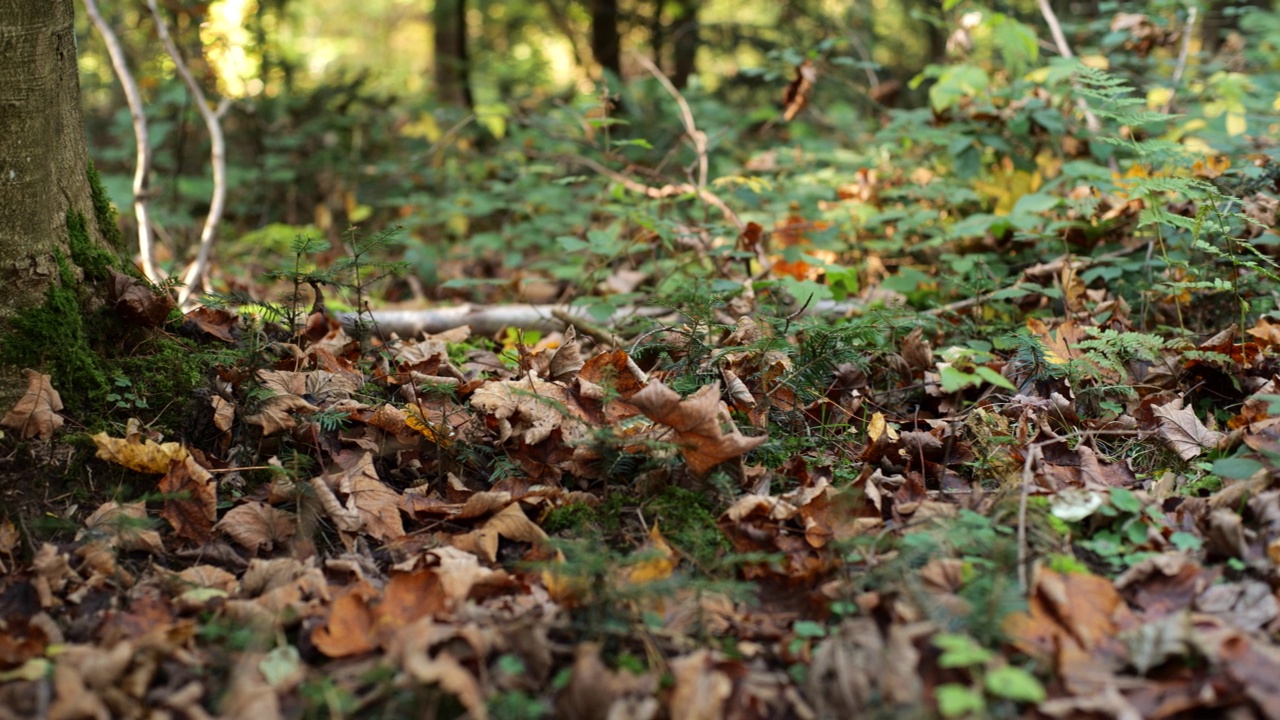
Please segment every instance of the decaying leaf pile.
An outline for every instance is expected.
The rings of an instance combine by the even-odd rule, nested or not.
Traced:
[[[885,709],[914,715],[1023,712],[1042,717],[1169,717],[1232,712],[1280,717],[1280,610],[1274,590],[1280,554],[1280,493],[1270,477],[1280,445],[1280,415],[1271,401],[1280,330],[1264,321],[1242,333],[1232,328],[1202,343],[1167,344],[1157,357],[1110,363],[1079,351],[1082,341],[1127,323],[1124,304],[1091,289],[1060,320],[1027,322],[1034,352],[981,358],[935,349],[920,329],[901,333],[893,350],[837,367],[814,398],[805,399],[784,381],[797,370],[770,328],[744,317],[708,339],[722,349],[690,375],[655,372],[627,350],[594,347],[570,330],[518,351],[514,364],[482,349],[451,357],[469,332],[369,343],[365,349],[333,321],[319,333],[274,343],[265,366],[221,366],[199,408],[205,432],[178,443],[138,425],[92,437],[98,459],[148,478],[147,497],[80,513],[75,538],[23,547],[23,528],[0,526],[0,718],[294,718],[322,706],[329,715],[611,718],[847,718]],[[1184,461],[1238,447],[1259,472],[1212,492],[1188,492],[1172,472],[1142,484],[1128,461],[1135,446]],[[30,391],[3,419],[8,432],[37,440],[57,437],[62,405],[47,376],[30,372]],[[673,539],[677,512],[647,502],[666,486],[716,508],[710,553]],[[215,342],[238,341],[238,318],[202,309],[189,318]],[[578,511],[616,529],[586,551],[561,519]],[[1207,388],[1241,410],[1224,428],[1194,410]],[[505,461],[504,472],[481,475],[467,453],[478,447]],[[782,417],[790,434],[827,439],[792,450],[768,431]],[[688,332],[653,340],[678,356]],[[1139,385],[1131,397],[1104,390]]]

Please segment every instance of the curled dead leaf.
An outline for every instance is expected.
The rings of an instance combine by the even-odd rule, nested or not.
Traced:
[[[687,398],[683,398],[657,380],[631,398],[631,402],[652,420],[670,426],[675,432],[677,442],[686,461],[695,473],[702,474],[724,461],[739,457],[767,441],[767,436],[746,437],[730,422],[726,423],[730,429],[726,431],[722,426],[721,417],[727,415],[720,399],[720,387],[718,382],[703,387]]]
[[[0,425],[16,430],[23,439],[37,437],[42,440],[48,440],[53,436],[54,432],[62,427],[64,420],[57,412],[63,408],[59,393],[51,386],[51,377],[31,369],[24,369],[24,374],[28,382],[28,387],[25,393],[0,421]]]

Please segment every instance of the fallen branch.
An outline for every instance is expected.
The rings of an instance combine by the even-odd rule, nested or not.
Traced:
[[[130,71],[123,48],[116,34],[100,13],[97,0],[85,0],[86,9],[91,21],[101,36],[107,49],[112,67],[121,84],[130,113],[136,144],[135,172],[132,185],[134,214],[136,219],[140,259],[145,276],[153,283],[158,284],[164,281],[165,276],[155,263],[148,204],[151,155],[148,126],[140,90],[135,77]]]

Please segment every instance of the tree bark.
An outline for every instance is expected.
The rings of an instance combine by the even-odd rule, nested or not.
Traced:
[[[100,228],[89,179],[89,162],[81,108],[74,25],[73,0],[0,0],[0,263],[0,324],[23,308],[41,304],[46,290],[60,278],[56,254],[70,258],[68,216],[82,216],[89,242],[103,244],[105,228]]]
[[[603,70],[613,74],[617,78],[622,78],[619,27],[618,28],[619,13],[617,0],[590,0],[591,32],[591,46],[593,57]]]
[[[701,4],[699,0],[678,0],[677,5],[677,17],[673,20],[672,27],[674,70],[671,77],[672,83],[679,89],[684,89],[687,85],[689,77],[693,74],[696,68],[696,59],[700,44],[700,31],[698,19],[698,11]]]
[[[474,104],[469,79],[468,43],[466,17],[466,0],[436,0],[432,15],[434,30],[434,66],[435,84],[438,100],[445,104],[473,108]]]

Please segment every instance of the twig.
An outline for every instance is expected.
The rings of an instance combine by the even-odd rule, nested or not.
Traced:
[[[1034,479],[1034,467],[1037,462],[1042,459],[1042,450],[1040,444],[1036,443],[1031,445],[1027,453],[1023,470],[1018,515],[1017,535],[1018,549],[1018,579],[1020,591],[1025,595],[1029,589],[1027,567],[1029,553],[1027,540],[1026,519],[1029,500],[1030,489]]]
[[[145,0],[155,22],[157,32],[167,52],[173,60],[177,71],[193,97],[210,134],[211,146],[211,161],[214,187],[209,210],[203,226],[196,259],[188,268],[183,277],[184,286],[179,289],[178,300],[179,305],[185,305],[192,295],[204,291],[210,254],[225,205],[227,189],[226,184],[226,155],[225,138],[221,125],[221,119],[230,106],[230,99],[222,98],[216,108],[211,108],[207,98],[187,66],[154,0]]]
[[[1169,96],[1163,106],[1161,112],[1165,114],[1169,113],[1175,96],[1185,70],[1189,54],[1190,45],[1198,14],[1198,7],[1194,4],[1189,4],[1187,8],[1188,14],[1184,28],[1182,42],[1179,54],[1171,80],[1171,84]]]
[[[726,219],[740,231],[747,226],[727,205],[722,199],[706,188],[700,188],[690,183],[670,184],[659,187],[650,186],[634,180],[616,171],[612,170],[589,158],[577,156],[564,156],[562,160],[582,165],[622,185],[625,189],[645,195],[653,199],[662,199],[684,195],[694,195],[703,202],[719,210]]]
[[[881,83],[873,67],[875,63],[869,50],[859,34],[852,29],[847,36],[850,40],[851,44],[862,60],[864,70],[873,93],[880,87]]]
[[[1009,287],[985,293],[924,311],[924,315],[938,316],[956,312],[988,301],[998,292],[1021,288],[1027,285],[1033,277],[1058,273],[1067,262],[1078,261],[1082,267],[1128,255],[1139,248],[1134,247],[1103,254],[1095,258],[1073,258],[1070,254],[1063,255],[1047,263],[1042,263],[1025,269],[1021,274],[1019,280]]]
[[[705,134],[697,129],[691,109],[686,100],[675,86],[653,62],[642,54],[637,53],[634,58],[657,79],[677,102],[687,134],[694,145],[699,167],[697,186],[700,190],[706,186],[708,172],[707,139]]]
[[[1076,58],[1064,34],[1056,14],[1048,0],[1037,0],[1039,8],[1050,30],[1059,54],[1067,58]],[[1087,101],[1080,97],[1077,104],[1084,116],[1087,127],[1091,133],[1096,134],[1101,131],[1101,123],[1089,108]]]
[[[117,36],[101,14],[96,0],[85,0],[86,10],[93,24],[101,36],[106,47],[113,69],[121,84],[129,109],[136,142],[136,161],[132,187],[134,213],[136,218],[140,260],[145,276],[153,283],[160,284],[166,277],[155,263],[148,204],[151,153],[148,126],[140,90],[135,77],[130,71],[123,48]]]
[[[554,308],[551,315],[566,325],[575,328],[578,332],[591,338],[599,344],[604,346],[621,347],[621,341],[608,330],[589,321],[584,317],[572,315],[562,308]]]

